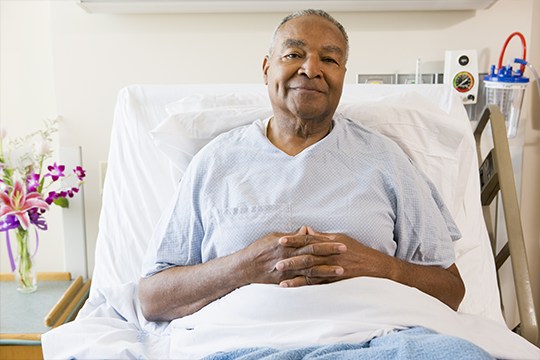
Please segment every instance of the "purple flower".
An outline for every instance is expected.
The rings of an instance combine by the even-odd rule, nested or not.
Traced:
[[[74,172],[77,176],[80,181],[82,181],[85,176],[85,171],[81,166],[77,166],[76,169],[73,170]]]
[[[54,191],[50,191],[45,201],[48,205],[51,205],[54,201],[56,198],[56,193]]]
[[[72,188],[68,190],[67,191],[68,196],[71,198],[73,197],[75,193],[78,193],[79,189],[75,187]]]
[[[48,171],[49,169],[50,173],[44,176],[50,176],[52,177],[52,181],[56,181],[57,180],[61,177],[64,177],[63,171],[65,170],[65,166],[63,165],[57,165],[55,162],[54,165],[50,166],[48,166]]]
[[[6,231],[18,228],[20,224],[16,216],[12,215],[7,215],[4,220],[0,220],[0,231]]]
[[[41,230],[47,230],[48,227],[44,218],[43,217],[41,212],[36,208],[35,208],[28,211],[29,219],[30,217],[30,222],[40,229]]]
[[[31,174],[26,180],[27,184],[27,188],[28,192],[35,192],[41,185],[39,181],[40,181],[40,176],[39,174],[31,173]]]

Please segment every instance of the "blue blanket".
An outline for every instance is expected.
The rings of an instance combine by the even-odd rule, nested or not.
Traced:
[[[295,360],[304,359],[319,360],[328,359],[335,360],[356,359],[360,360],[395,359],[435,360],[440,359],[469,359],[474,360],[495,359],[484,350],[468,341],[455,337],[440,334],[423,327],[415,327],[377,338],[365,343],[359,344],[344,343],[315,346],[289,350],[279,350],[271,348],[250,348],[240,349],[228,352],[222,352],[214,353],[204,359],[211,360]]]

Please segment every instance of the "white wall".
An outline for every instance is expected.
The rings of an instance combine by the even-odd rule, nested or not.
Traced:
[[[55,119],[57,115],[51,44],[49,6],[47,1],[0,1],[0,123],[9,128],[9,138],[23,137],[37,130],[44,130],[43,119]],[[63,251],[61,210],[55,206],[45,215],[49,228],[46,232],[39,232],[40,245],[36,258],[38,271],[63,271]],[[6,249],[4,232],[0,239],[0,272],[11,272]],[[56,133],[53,137],[53,148],[59,148],[59,137]],[[11,242],[12,249],[16,253],[16,243],[13,236]],[[32,250],[34,245],[32,239],[30,246]]]
[[[98,170],[99,162],[107,159],[108,145],[116,95],[122,87],[135,83],[156,84],[179,83],[260,83],[262,78],[260,69],[273,29],[285,13],[246,14],[93,15],[87,14],[72,1],[2,1],[0,9],[2,14],[1,75],[0,83],[2,107],[0,113],[2,121],[14,129],[18,127],[30,128],[43,117],[62,116],[60,142],[62,146],[82,146],[84,167],[88,170],[86,189],[86,214],[90,271],[94,262],[93,256],[101,203]],[[540,8],[538,0],[500,0],[487,10],[464,11],[333,13],[349,32],[351,51],[346,82],[354,83],[355,73],[413,73],[417,58],[423,59],[423,72],[443,72],[444,50],[477,49],[479,56],[479,72],[487,72],[491,64],[496,64],[504,41],[514,31],[521,31],[527,39],[530,57],[536,69],[540,70],[539,39]],[[524,228],[531,253],[535,255],[533,281],[540,300],[540,273],[538,257],[538,239],[540,231],[540,134],[540,124],[537,95],[532,84],[527,91],[521,121],[527,132],[524,161],[522,209]],[[38,267],[42,270],[60,270],[60,237],[49,230],[40,250]],[[507,58],[521,56],[520,42],[514,39],[506,51]],[[48,218],[51,228],[61,228],[61,222],[52,212]],[[5,248],[2,244],[2,271],[6,271]]]

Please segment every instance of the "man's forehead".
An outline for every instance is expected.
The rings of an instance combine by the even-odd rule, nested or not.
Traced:
[[[282,46],[287,48],[290,47],[304,47],[306,46],[306,42],[304,40],[298,39],[286,38],[281,44]]]
[[[285,38],[281,44],[282,47],[286,49],[289,48],[303,48],[307,46],[306,42],[301,39],[299,39]],[[329,45],[322,45],[321,48],[326,51],[328,52],[335,53],[342,55],[344,54],[344,51],[339,46],[335,45],[327,44]]]

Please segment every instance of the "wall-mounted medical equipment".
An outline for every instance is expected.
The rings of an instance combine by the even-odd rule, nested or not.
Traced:
[[[444,79],[444,84],[451,85],[459,94],[464,104],[475,104],[477,100],[478,94],[479,83],[477,58],[477,54],[476,50],[461,50],[459,51],[446,51],[445,56]]]
[[[508,138],[515,138],[517,130],[523,98],[529,79],[523,76],[524,75],[526,60],[526,44],[524,36],[518,32],[514,32],[506,40],[499,58],[498,69],[492,64],[490,74],[484,78],[485,96],[485,100],[487,104],[494,104],[498,105],[505,119]],[[514,36],[518,36],[521,40],[522,46],[522,57],[519,69],[514,71],[510,61],[507,66],[502,66],[503,59],[506,48],[509,42]]]
[[[444,73],[404,74],[395,73],[393,74],[356,74],[356,84],[370,84],[393,85],[410,85],[415,84],[418,77],[420,77],[420,81],[418,83],[422,85],[435,84],[443,84],[444,78]],[[464,106],[470,121],[475,121],[479,120],[485,105],[483,96],[477,97],[476,103],[465,103]],[[484,82],[478,80],[478,94],[484,94]],[[479,79],[481,79],[488,74],[486,73],[479,73]]]
[[[395,85],[399,84],[406,85],[410,85],[415,84],[418,77],[421,79],[417,82],[420,84],[443,84],[443,73],[435,73],[425,74],[423,73],[419,75],[415,74],[401,74],[395,73],[393,74],[356,74],[356,84],[384,84],[388,85],[391,84]]]

